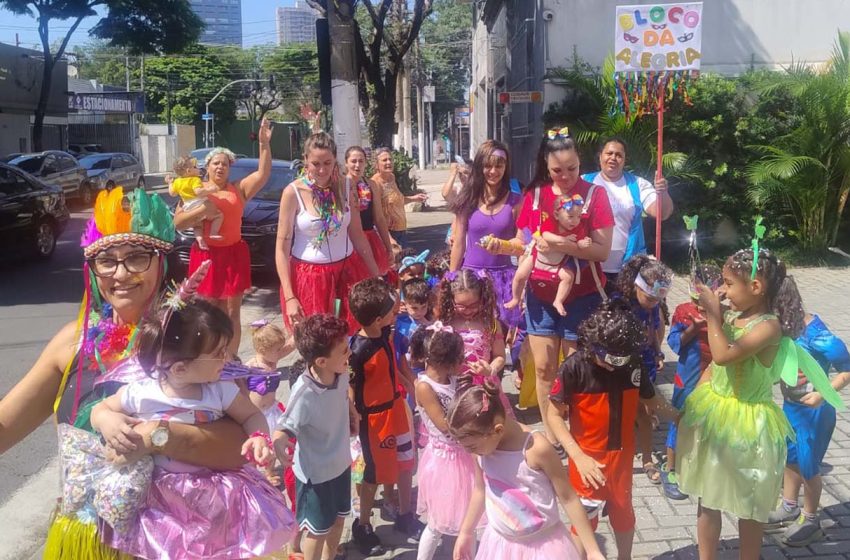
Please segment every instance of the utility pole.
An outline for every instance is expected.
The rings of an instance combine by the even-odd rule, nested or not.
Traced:
[[[402,76],[402,96],[404,101],[403,110],[403,146],[408,156],[412,156],[412,119],[411,100],[410,73],[406,64]]]
[[[356,57],[354,33],[354,3],[350,0],[340,0],[336,2],[328,2],[327,14],[330,33],[331,71],[331,85],[333,120],[333,133],[337,149],[338,160],[343,162],[345,152],[350,146],[361,145],[360,119],[358,97],[358,70]]]
[[[424,78],[422,68],[421,48],[417,37],[416,50],[416,76],[417,98],[417,130],[418,156],[419,170],[425,169],[426,154],[425,133],[424,98]]]
[[[125,56],[125,71],[126,89],[129,93],[131,84],[130,81],[130,70],[129,55]]]

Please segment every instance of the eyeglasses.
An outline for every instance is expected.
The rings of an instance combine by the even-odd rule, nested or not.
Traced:
[[[466,305],[457,303],[454,303],[454,309],[460,312],[470,311],[479,309],[481,305],[480,301],[474,303]]]
[[[113,277],[118,269],[119,265],[123,265],[124,269],[129,273],[139,273],[146,272],[149,268],[154,257],[160,254],[155,251],[153,252],[136,252],[128,255],[122,259],[106,256],[98,256],[88,260],[90,266],[95,275],[99,277],[106,278]]]

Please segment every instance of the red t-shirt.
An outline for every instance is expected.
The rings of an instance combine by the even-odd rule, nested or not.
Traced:
[[[551,182],[540,187],[539,208],[533,211],[534,191],[530,190],[525,193],[522,206],[516,224],[519,231],[524,230],[529,237],[540,227],[541,232],[558,232],[558,224],[554,217],[554,204],[559,195],[554,194]],[[592,199],[588,202],[588,194],[592,184],[580,178],[570,193],[582,195],[586,202],[588,211],[582,215],[581,225],[577,229],[583,229],[588,235],[595,230],[610,228],[614,226],[614,219],[606,191],[603,187],[596,187],[593,192]],[[568,297],[568,301],[597,291],[592,274],[581,274],[581,281],[574,285]],[[602,272],[601,263],[595,262],[597,274],[604,288],[606,277]]]

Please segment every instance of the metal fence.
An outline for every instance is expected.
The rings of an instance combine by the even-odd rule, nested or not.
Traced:
[[[68,114],[68,144],[100,144],[105,152],[117,152],[134,153],[134,133],[130,115],[126,114]]]

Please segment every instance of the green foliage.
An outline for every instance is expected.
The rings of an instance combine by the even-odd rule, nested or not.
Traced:
[[[422,45],[422,64],[427,82],[435,86],[436,101],[433,107],[434,115],[442,115],[465,104],[465,93],[471,78],[471,62],[472,8],[470,3],[459,3],[453,0],[436,0],[433,5],[433,14],[423,22],[421,33]],[[435,135],[445,129],[444,119],[435,119]]]
[[[404,152],[400,151],[392,151],[393,170],[399,190],[405,195],[409,196],[417,193],[416,180],[410,177],[410,172],[418,163]],[[370,159],[367,163],[367,167],[365,172],[365,176],[370,177],[375,174],[374,162]]]

